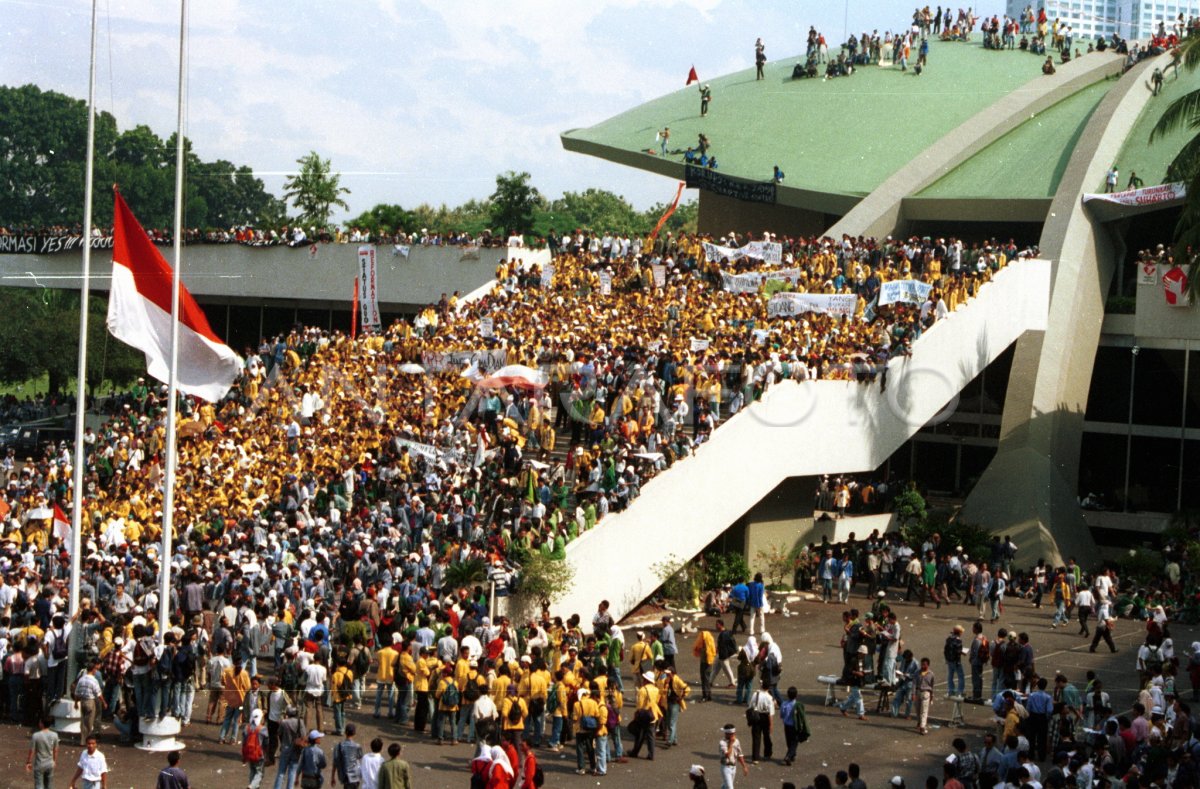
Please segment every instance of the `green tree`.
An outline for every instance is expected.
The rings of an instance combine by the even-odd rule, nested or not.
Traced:
[[[496,188],[490,199],[491,203],[490,213],[493,226],[497,232],[512,232],[527,233],[533,228],[533,212],[541,201],[541,195],[530,183],[531,175],[527,172],[517,173],[511,170],[496,177]]]
[[[64,290],[11,288],[0,288],[0,311],[8,318],[0,323],[0,382],[14,384],[48,376],[50,392],[64,391],[77,372],[77,355],[80,299],[78,293]],[[105,327],[106,300],[94,296],[89,302],[88,386],[94,391],[106,380],[118,385],[128,383],[145,370],[144,357],[131,348],[110,338]]]
[[[395,204],[377,204],[369,210],[346,222],[344,226],[349,229],[356,228],[366,230],[373,234],[389,234],[400,230],[413,229],[415,221],[414,214]]]
[[[623,197],[602,189],[589,188],[580,193],[566,191],[562,197],[550,203],[550,211],[573,216],[576,224],[601,232],[609,231],[625,233],[642,233],[645,223],[644,218]],[[557,228],[560,232],[574,228],[564,226]]]
[[[339,207],[348,211],[349,206],[341,197],[351,191],[340,185],[340,176],[332,171],[330,160],[321,158],[314,150],[307,155],[297,160],[300,167],[299,172],[285,181],[285,199],[291,200],[300,211],[299,222],[319,227],[327,227],[333,207]]]

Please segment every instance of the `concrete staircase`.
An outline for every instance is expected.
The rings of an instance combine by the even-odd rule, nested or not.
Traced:
[[[909,437],[948,406],[963,388],[1024,332],[1046,326],[1051,268],[1049,261],[1031,260],[1009,264],[972,301],[926,332],[914,345],[912,357],[893,359],[888,368],[886,393],[879,382],[865,385],[847,381],[784,382],[773,387],[764,397],[720,426],[694,456],[680,462],[645,485],[639,498],[624,512],[613,514],[567,547],[567,560],[574,569],[574,585],[554,609],[558,614],[589,614],[601,599],[608,599],[618,620],[660,586],[655,565],[671,558],[686,560],[697,554],[787,477],[874,470]]]

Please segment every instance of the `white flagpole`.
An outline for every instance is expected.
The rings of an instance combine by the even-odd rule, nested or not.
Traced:
[[[170,575],[173,533],[174,493],[177,460],[176,441],[176,411],[179,332],[179,308],[181,281],[184,195],[183,191],[185,155],[184,140],[187,22],[187,0],[181,0],[180,47],[179,71],[174,225],[174,258],[171,305],[171,334],[166,435],[166,455],[163,508],[162,544],[159,558],[161,567],[160,577],[159,628],[160,639],[169,627],[170,601]]]
[[[86,456],[83,438],[85,428],[87,359],[91,252],[91,231],[93,207],[93,167],[94,161],[96,32],[97,2],[93,0],[91,19],[87,133],[85,163],[85,188],[82,231],[83,235],[80,322],[78,349],[74,467],[72,471],[72,482],[69,610],[71,617],[78,613],[80,602],[83,494],[83,482]],[[73,682],[77,671],[76,649],[78,628],[73,627],[68,666],[68,681]]]

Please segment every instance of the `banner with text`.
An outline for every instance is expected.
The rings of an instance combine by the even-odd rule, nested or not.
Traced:
[[[794,285],[798,282],[801,277],[802,269],[792,268],[765,272],[751,272],[739,274],[729,274],[721,271],[722,288],[733,293],[755,293],[766,282],[772,280],[786,281]]]
[[[778,265],[782,263],[782,243],[753,241],[739,248],[720,245],[706,242],[702,245],[707,261],[715,262],[725,259],[732,261],[745,257],[763,260],[765,264]]]
[[[365,330],[379,331],[381,327],[381,317],[378,304],[377,281],[376,249],[375,245],[364,245],[358,247],[358,256],[359,270],[358,283],[359,291],[358,296],[360,320],[359,325]]]
[[[430,351],[421,353],[422,365],[427,372],[433,373],[458,370],[475,363],[481,372],[492,372],[504,366],[507,360],[506,349],[496,347],[496,349],[437,352]]]
[[[548,287],[551,285],[555,271],[554,265],[550,263],[542,265],[540,283],[542,287]]]
[[[1186,184],[1179,182],[1112,193],[1088,193],[1083,196],[1083,202],[1104,202],[1127,206],[1134,206],[1151,205],[1170,202],[1183,199],[1186,195]]]
[[[826,294],[792,293],[776,293],[769,299],[767,307],[769,317],[785,317],[808,313],[814,313],[853,316],[858,298],[853,294]]]
[[[83,245],[83,237],[80,235],[0,234],[0,254],[48,254],[81,250]],[[111,236],[94,236],[91,241],[92,249],[113,249],[113,240]]]
[[[602,295],[610,295],[612,291],[612,275],[605,271],[599,273],[599,277],[600,291]]]
[[[731,177],[710,169],[687,164],[685,174],[687,188],[698,188],[724,196],[746,201],[772,204],[776,202],[777,189],[774,181],[753,182]]]
[[[652,268],[653,281],[656,288],[663,288],[666,284],[666,267],[663,265],[653,265]]]
[[[878,301],[878,305],[883,306],[897,302],[922,305],[928,297],[932,289],[932,285],[915,280],[896,280],[883,283],[880,287]]]

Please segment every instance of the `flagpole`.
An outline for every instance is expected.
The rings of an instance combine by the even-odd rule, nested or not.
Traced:
[[[97,31],[97,1],[93,0],[91,18],[87,130],[85,161],[85,189],[83,215],[82,273],[80,291],[80,323],[78,347],[74,465],[72,471],[72,486],[69,609],[72,618],[78,613],[80,604],[83,494],[83,481],[86,458],[84,440],[86,405],[86,387],[91,251],[91,231],[93,208],[93,184],[95,109],[95,71]],[[78,628],[72,627],[68,667],[68,682],[72,682],[78,670],[77,660]]]
[[[174,260],[171,299],[171,331],[166,434],[166,455],[163,506],[162,544],[159,558],[161,567],[160,575],[159,630],[160,639],[169,627],[170,601],[170,577],[173,533],[174,493],[177,460],[176,441],[176,414],[178,350],[179,342],[179,310],[181,283],[184,196],[183,192],[185,159],[184,138],[187,23],[188,0],[181,0],[180,45],[178,93],[175,197],[173,237]]]

